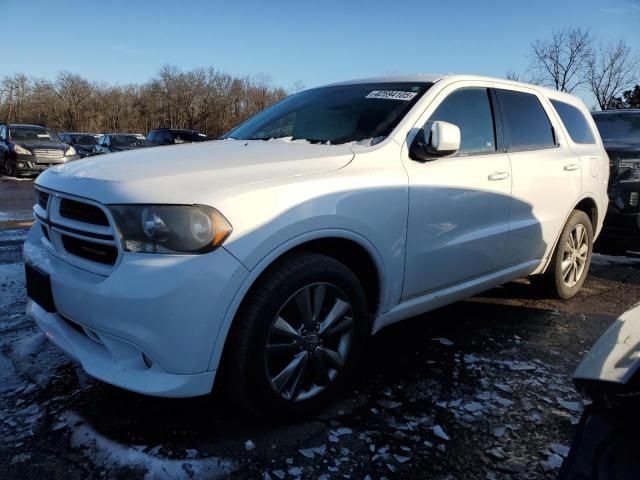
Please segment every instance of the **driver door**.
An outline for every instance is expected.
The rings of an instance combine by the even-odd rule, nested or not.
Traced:
[[[403,300],[413,298],[481,276],[505,267],[511,196],[511,172],[509,158],[502,150],[494,116],[494,104],[489,86],[459,82],[445,89],[427,110],[418,125],[429,132],[433,121],[440,120],[457,125],[461,132],[461,148],[455,155],[444,157],[434,157],[431,161],[421,162],[409,158],[408,147],[403,150],[403,160],[409,176],[409,208]]]

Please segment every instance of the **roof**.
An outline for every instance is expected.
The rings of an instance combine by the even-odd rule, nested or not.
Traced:
[[[447,76],[448,75],[430,74],[414,74],[410,75],[401,75],[385,76],[355,79],[347,81],[337,82],[325,86],[343,85],[369,83],[393,83],[404,82],[427,83],[433,83]]]
[[[160,127],[158,128],[153,129],[150,131],[165,130],[183,132],[199,132],[199,131],[195,129],[183,128]]]
[[[48,128],[42,125],[28,124],[8,124],[7,127],[12,128],[31,128],[42,129],[46,129]]]
[[[598,111],[592,112],[592,115],[603,115],[612,114],[629,113],[640,114],[640,109],[612,109],[610,110]]]
[[[125,136],[138,136],[142,135],[138,133],[120,132],[107,132],[99,135],[106,136],[104,135],[116,136],[120,135]]]

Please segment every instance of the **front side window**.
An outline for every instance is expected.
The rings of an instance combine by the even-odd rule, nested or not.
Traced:
[[[510,150],[523,150],[545,148],[555,146],[555,137],[552,125],[542,105],[536,96],[528,93],[497,89],[496,92],[500,107],[505,135],[506,147]]]
[[[289,137],[316,143],[340,144],[356,141],[368,141],[370,145],[377,143],[390,134],[404,116],[432,84],[424,82],[395,82],[393,83],[378,83],[339,85],[313,89],[294,94],[266,110],[258,114],[227,134],[223,138],[247,140],[269,140],[274,138]]]
[[[555,100],[550,100],[565,126],[573,142],[580,144],[595,144],[595,139],[590,127],[583,113],[577,108],[567,103]]]
[[[434,121],[443,121],[454,124],[460,128],[461,136],[461,144],[458,154],[471,154],[491,152],[496,151],[495,132],[493,114],[488,90],[484,88],[463,88],[452,93],[439,105],[430,117],[424,127],[425,133],[429,134]]]
[[[640,113],[634,112],[623,112],[615,113],[597,113],[593,115],[597,127],[604,143],[624,143],[635,144],[640,143]]]

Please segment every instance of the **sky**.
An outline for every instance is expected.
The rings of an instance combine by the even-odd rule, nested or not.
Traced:
[[[601,40],[624,39],[640,56],[640,0],[494,0],[413,0],[379,2],[354,0],[330,1],[250,1],[106,0],[99,2],[68,0],[0,0],[4,45],[0,76],[18,72],[51,79],[62,69],[80,74],[93,81],[122,84],[147,82],[166,63],[185,70],[206,65],[237,76],[267,75],[273,85],[291,89],[297,81],[309,87],[342,80],[388,74],[419,73],[467,73],[502,76],[508,71],[525,72],[529,63],[528,55],[532,41],[549,37],[553,30],[571,26],[588,27]]]

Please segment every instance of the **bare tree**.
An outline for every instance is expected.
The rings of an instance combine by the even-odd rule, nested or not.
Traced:
[[[93,90],[91,84],[79,75],[64,71],[59,73],[55,85],[55,91],[57,96],[64,106],[65,119],[64,127],[73,130],[77,130],[80,124],[81,108],[83,104],[91,95]]]
[[[505,77],[508,80],[516,81],[520,81],[520,73],[517,72],[512,70],[510,70],[506,72]]]
[[[586,83],[588,63],[592,55],[592,45],[593,41],[591,33],[588,29],[576,28],[569,28],[553,32],[551,39],[547,40],[538,40],[531,45],[531,70],[534,77],[538,79],[544,84],[565,92],[572,92]]]
[[[589,59],[587,70],[587,75],[588,84],[602,110],[611,109],[617,102],[617,98],[627,89],[634,85],[639,77],[640,60],[633,54],[630,47],[621,39],[616,43],[600,43]]]

